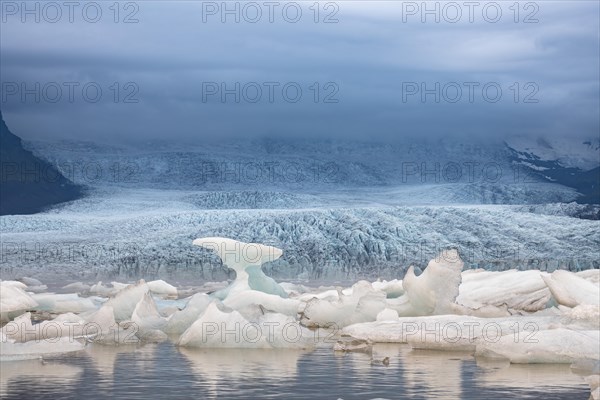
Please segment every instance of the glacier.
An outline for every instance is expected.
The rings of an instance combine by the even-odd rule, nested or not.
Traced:
[[[390,279],[402,277],[410,265],[422,268],[444,248],[458,248],[467,269],[507,270],[512,269],[570,270],[575,271],[600,267],[597,250],[600,245],[600,222],[539,211],[542,206],[531,209],[521,206],[499,205],[383,206],[266,210],[199,210],[181,200],[182,193],[162,191],[158,194],[131,189],[87,199],[96,203],[92,208],[81,201],[57,210],[30,216],[0,216],[3,238],[0,270],[5,280],[31,275],[49,282],[59,277],[73,281],[144,277],[152,279],[222,281],[233,275],[211,251],[198,252],[190,243],[197,236],[228,236],[248,243],[260,241],[284,250],[284,255],[262,267],[267,275],[280,279],[308,279],[353,280],[357,278]],[[150,196],[159,196],[148,209],[142,202]]]
[[[541,154],[531,145],[518,147],[513,140],[498,143],[458,142],[450,140],[424,141],[384,144],[343,141],[300,141],[254,140],[186,145],[166,142],[116,146],[89,142],[68,141],[27,143],[28,148],[57,167],[67,177],[86,188],[86,197],[32,216],[1,215],[0,220],[3,238],[0,271],[4,279],[35,277],[43,280],[110,281],[144,277],[149,280],[222,281],[233,278],[232,272],[211,251],[197,252],[189,242],[196,237],[228,237],[248,243],[257,242],[283,249],[284,255],[263,266],[264,273],[276,279],[357,281],[362,278],[392,280],[404,276],[410,264],[421,270],[443,249],[458,248],[467,269],[505,270],[509,269],[580,270],[600,267],[596,250],[600,245],[599,222],[600,206],[573,203],[579,197],[576,189],[548,181],[523,166],[515,151],[550,160],[559,153]],[[599,149],[590,148],[579,168],[593,167]]]

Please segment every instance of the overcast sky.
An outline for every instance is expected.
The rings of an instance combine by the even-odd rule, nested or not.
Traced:
[[[513,1],[479,2],[470,8],[463,3],[428,2],[429,8],[440,12],[425,15],[421,2],[336,1],[318,3],[319,14],[312,2],[227,3],[230,10],[239,7],[239,23],[235,14],[224,14],[221,2],[178,2],[156,1],[121,3],[118,16],[112,2],[98,2],[102,16],[94,6],[69,10],[66,6],[39,8],[39,17],[25,12],[21,2],[1,2],[0,68],[2,85],[1,109],[9,127],[19,136],[30,139],[77,138],[100,141],[120,139],[203,139],[226,137],[317,137],[400,140],[409,136],[434,137],[464,135],[471,137],[502,137],[512,135],[568,135],[593,137],[599,130],[599,3],[595,1],[553,1],[521,2],[517,11]]]

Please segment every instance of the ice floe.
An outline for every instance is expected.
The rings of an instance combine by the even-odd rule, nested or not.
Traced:
[[[457,251],[452,249],[443,251],[418,275],[411,266],[405,276],[389,281],[359,281],[348,287],[338,286],[311,287],[295,283],[278,283],[263,273],[262,266],[281,257],[282,251],[274,247],[222,238],[212,237],[193,240],[193,244],[215,253],[237,276],[226,288],[223,283],[181,288],[162,280],[140,281],[133,284],[113,282],[109,285],[78,282],[62,287],[60,295],[52,292],[30,293],[29,285],[40,288],[46,285],[34,279],[0,282],[0,312],[5,323],[0,331],[2,361],[42,357],[46,355],[81,350],[89,343],[99,347],[173,340],[187,357],[200,360],[205,357],[187,349],[308,349],[323,345],[348,354],[357,352],[369,354],[372,363],[383,367],[394,362],[394,355],[374,351],[385,343],[404,343],[414,350],[439,351],[464,351],[480,363],[559,363],[579,365],[595,365],[600,359],[600,290],[597,270],[574,272],[558,270],[551,273],[537,270],[519,271],[463,270],[463,263]],[[594,393],[599,389],[595,370],[578,367]]]
[[[26,285],[20,282],[12,281],[0,281],[0,321],[8,321],[10,318],[20,314],[25,311],[35,308],[38,304],[29,294],[25,292]]]

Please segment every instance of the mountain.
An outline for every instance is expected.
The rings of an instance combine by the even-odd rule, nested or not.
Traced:
[[[19,214],[32,214],[43,210],[53,205],[77,199],[83,195],[83,188],[74,184],[66,178],[50,163],[35,156],[32,152],[25,149],[20,138],[11,133],[4,121],[0,111],[0,163],[1,167],[0,186],[0,215]]]
[[[553,182],[575,189],[581,195],[575,200],[579,203],[588,204],[600,204],[600,139],[578,140],[571,138],[556,138],[550,139],[512,138],[505,143],[511,151],[514,162],[530,174],[549,182]]]

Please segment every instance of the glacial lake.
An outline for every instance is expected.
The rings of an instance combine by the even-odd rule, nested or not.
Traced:
[[[334,352],[331,347],[321,347],[310,351],[288,350],[193,349],[176,347],[171,341],[158,344],[109,346],[90,344],[83,351],[36,360],[5,362],[0,363],[0,398],[5,399],[139,399],[158,398],[231,399],[376,399],[486,399],[531,398],[582,400],[590,398],[590,389],[582,377],[573,373],[568,364],[541,364],[519,365],[474,358],[470,353],[412,350],[408,345],[376,344],[371,352]]]

